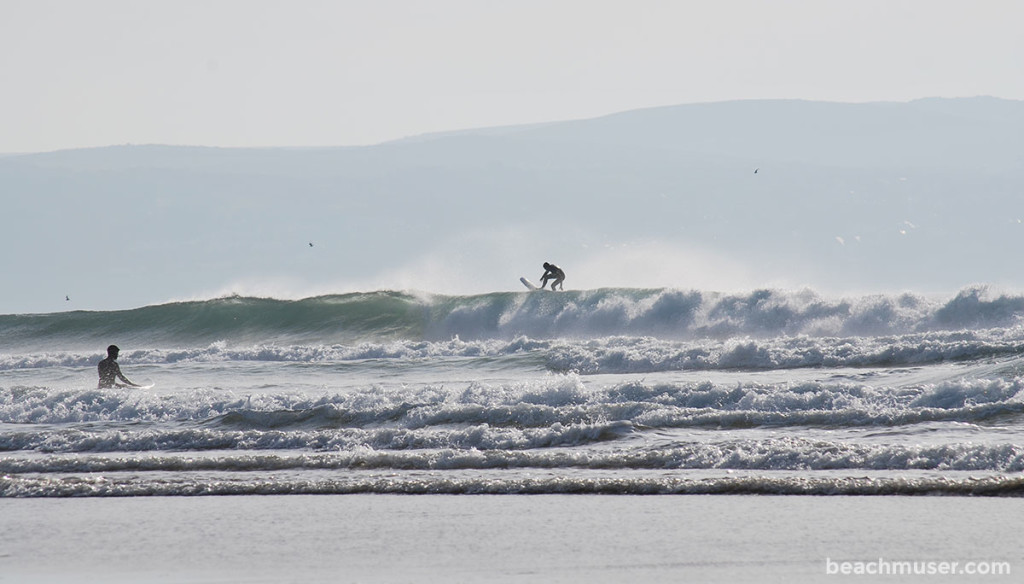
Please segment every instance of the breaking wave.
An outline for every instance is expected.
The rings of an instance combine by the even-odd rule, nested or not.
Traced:
[[[224,340],[236,343],[324,344],[395,340],[507,339],[599,338],[609,336],[648,336],[663,339],[721,339],[742,336],[760,338],[803,335],[836,337],[902,335],[941,331],[1014,327],[1024,320],[1024,296],[997,295],[981,287],[966,289],[947,301],[909,294],[830,298],[808,290],[789,291],[765,289],[739,294],[663,289],[604,289],[563,292],[507,292],[468,296],[450,296],[386,291],[325,296],[296,300],[238,297],[158,305],[122,311],[0,316],[0,344],[8,348],[56,346],[62,348],[105,346],[105,339],[116,338],[143,347],[197,346]]]

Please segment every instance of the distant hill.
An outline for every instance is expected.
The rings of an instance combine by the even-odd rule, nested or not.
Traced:
[[[98,307],[108,297],[132,305],[212,291],[241,282],[290,281],[300,288],[331,288],[341,282],[416,285],[393,272],[403,268],[420,275],[437,261],[439,281],[452,283],[451,273],[461,273],[481,291],[502,287],[546,259],[563,263],[573,280],[573,266],[600,265],[600,255],[655,245],[679,250],[680,265],[698,251],[745,266],[750,283],[793,282],[842,289],[949,289],[979,281],[1024,286],[1024,274],[1006,258],[1024,242],[1024,102],[982,97],[859,104],[774,100],[694,104],[630,111],[593,119],[432,134],[367,147],[238,149],[150,145],[124,146],[0,157],[0,181],[5,207],[0,224],[0,267],[20,284],[7,300],[14,309],[75,288]],[[621,277],[615,284],[688,285],[685,277],[652,282],[652,268],[640,261],[574,275],[578,286]],[[658,267],[676,260],[671,255],[649,260]],[[713,273],[693,282],[714,282]]]
[[[950,99],[929,98],[906,103],[875,103],[857,104],[780,100],[757,100],[669,106],[630,111],[592,119],[428,134],[372,146],[327,148],[218,148],[147,145],[116,146],[15,156],[21,161],[51,168],[106,170],[137,168],[263,172],[291,175],[307,173],[334,175],[436,164],[448,167],[467,167],[498,160],[513,166],[577,162],[608,154],[640,150],[652,154],[707,157],[848,167],[883,166],[898,167],[994,167],[1019,165],[1024,136],[1024,102],[982,97]],[[627,164],[635,155],[616,158]],[[370,170],[363,164],[375,162]]]

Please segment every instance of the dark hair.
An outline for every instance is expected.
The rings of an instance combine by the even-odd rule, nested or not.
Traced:
[[[119,348],[115,345],[111,344],[113,345],[108,346],[107,351],[108,355],[119,352]]]

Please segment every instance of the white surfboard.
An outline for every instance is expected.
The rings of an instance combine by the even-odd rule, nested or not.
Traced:
[[[524,277],[520,277],[520,281],[530,290],[537,290],[540,289],[536,286],[529,280]]]

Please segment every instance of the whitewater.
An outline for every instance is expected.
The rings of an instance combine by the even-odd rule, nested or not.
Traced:
[[[503,292],[465,296],[386,291],[332,295],[294,300],[234,296],[114,311],[0,315],[0,497],[71,497],[363,493],[444,494],[613,494],[1024,495],[1024,296],[972,287],[942,298],[912,293],[834,297],[811,290],[765,289],[736,293],[675,289],[605,289],[557,292]],[[120,366],[128,379],[155,387],[96,389],[96,365],[110,343],[120,345]]]

